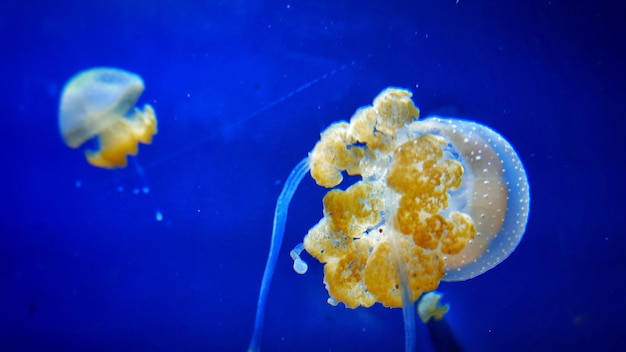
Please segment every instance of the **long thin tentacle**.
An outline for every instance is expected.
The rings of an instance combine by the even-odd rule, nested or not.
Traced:
[[[289,205],[296,190],[301,181],[310,169],[308,157],[301,160],[291,172],[285,183],[276,203],[271,244],[263,276],[257,304],[257,309],[254,329],[248,349],[248,351],[260,351],[261,336],[264,319],[265,307],[274,271],[283,240]]]
[[[415,311],[415,307],[408,296],[408,300],[405,300],[405,295],[403,291],[403,307],[402,307],[404,323],[405,335],[405,352],[411,352],[415,351],[416,343],[416,328]]]

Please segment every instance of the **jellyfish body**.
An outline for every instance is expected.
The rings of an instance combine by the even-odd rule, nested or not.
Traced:
[[[98,137],[99,143],[99,150],[86,150],[86,157],[89,163],[97,167],[108,168],[125,167],[127,163],[127,155],[136,155],[138,151],[138,143],[150,144],[153,136],[157,131],[157,122],[154,110],[148,103],[141,109],[134,106],[144,89],[143,80],[138,75],[116,68],[98,67],[79,72],[69,80],[64,87],[61,98],[59,116],[59,130],[66,145],[72,148],[78,148],[90,139]]]
[[[368,307],[378,302],[387,307],[402,307],[405,324],[405,350],[412,351],[415,346],[415,314],[414,303],[423,293],[436,290],[441,280],[458,281],[472,278],[492,268],[507,257],[516,247],[524,233],[529,207],[529,195],[526,175],[518,156],[507,141],[487,127],[463,120],[434,118],[418,121],[419,110],[414,105],[409,91],[388,87],[375,98],[372,106],[358,109],[349,122],[338,122],[327,128],[309,156],[310,173],[318,185],[331,189],[323,199],[323,217],[305,236],[303,245],[290,253],[300,274],[306,270],[299,255],[303,249],[324,264],[324,282],[332,304],[341,303],[350,308]],[[342,182],[344,172],[362,179],[345,190],[334,188]],[[272,248],[281,247],[273,242]]]

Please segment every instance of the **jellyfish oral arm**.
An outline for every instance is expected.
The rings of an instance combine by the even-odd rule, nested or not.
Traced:
[[[298,163],[296,167],[292,170],[285,183],[277,201],[275,210],[272,235],[270,248],[263,276],[257,304],[257,308],[254,329],[248,349],[248,351],[260,351],[261,334],[263,326],[266,303],[271,283],[277,260],[282,244],[288,212],[288,207],[299,184],[309,170],[309,158],[307,157]]]
[[[128,155],[136,156],[138,152],[138,143],[151,144],[153,135],[157,133],[157,122],[154,110],[149,104],[146,104],[143,110],[137,108],[127,117],[116,120],[107,128],[102,130],[99,136],[99,149],[94,151],[88,149],[85,153],[88,161],[91,165],[104,168],[113,168],[126,167]]]

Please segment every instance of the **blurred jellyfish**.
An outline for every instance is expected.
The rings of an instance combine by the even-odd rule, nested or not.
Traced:
[[[120,69],[107,67],[97,67],[80,72],[69,80],[64,87],[61,98],[59,116],[59,127],[61,135],[66,145],[76,149],[92,138],[97,138],[99,143],[98,150],[89,150],[85,152],[87,160],[91,165],[104,168],[112,168],[123,167],[127,166],[127,155],[136,155],[138,151],[138,143],[151,144],[153,135],[157,134],[157,121],[153,108],[147,103],[143,109],[133,107],[144,89],[143,80],[138,75]]]
[[[62,92],[59,114],[59,129],[63,140],[68,147],[78,148],[91,139],[97,139],[98,147],[95,151],[90,149],[85,151],[86,160],[93,166],[109,169],[127,167],[127,155],[137,156],[139,143],[150,144],[157,131],[157,118],[151,105],[147,104],[141,109],[134,106],[144,89],[144,83],[141,77],[136,74],[120,69],[108,67],[97,67],[80,72],[71,78],[65,85]],[[149,185],[143,170],[137,161],[133,160],[137,173],[143,182],[142,193],[149,193]],[[157,208],[155,217],[157,221],[163,220],[161,212]]]

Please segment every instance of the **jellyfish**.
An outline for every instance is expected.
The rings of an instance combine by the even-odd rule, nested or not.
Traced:
[[[249,347],[250,351],[259,350],[266,300],[284,234],[289,204],[301,180],[309,172],[318,185],[331,190],[323,198],[323,218],[309,230],[303,242],[291,251],[295,271],[303,275],[309,268],[300,256],[304,250],[324,265],[324,282],[331,304],[343,303],[348,308],[369,307],[376,303],[393,308],[402,308],[405,328],[405,351],[414,351],[416,341],[414,304],[423,293],[434,291],[441,281],[462,281],[478,276],[496,266],[513,252],[523,237],[529,212],[530,198],[526,173],[519,157],[511,145],[500,135],[486,126],[470,121],[437,117],[418,120],[419,112],[408,90],[390,87],[382,91],[374,100],[372,105],[358,109],[350,120],[334,123],[326,129],[313,149],[291,172],[276,203],[271,244],[258,298],[255,325]],[[361,178],[345,190],[339,189],[344,173]]]
[[[97,150],[86,150],[85,155],[88,162],[94,166],[104,168],[116,168],[127,167],[127,155],[136,155],[138,151],[138,143],[150,144],[153,136],[157,133],[157,122],[154,110],[148,103],[142,108],[133,107],[144,90],[144,83],[140,76],[121,69],[106,67],[98,67],[82,71],[71,78],[64,86],[61,98],[59,116],[59,130],[66,145],[72,148],[77,148],[93,138],[98,138],[99,146]]]

